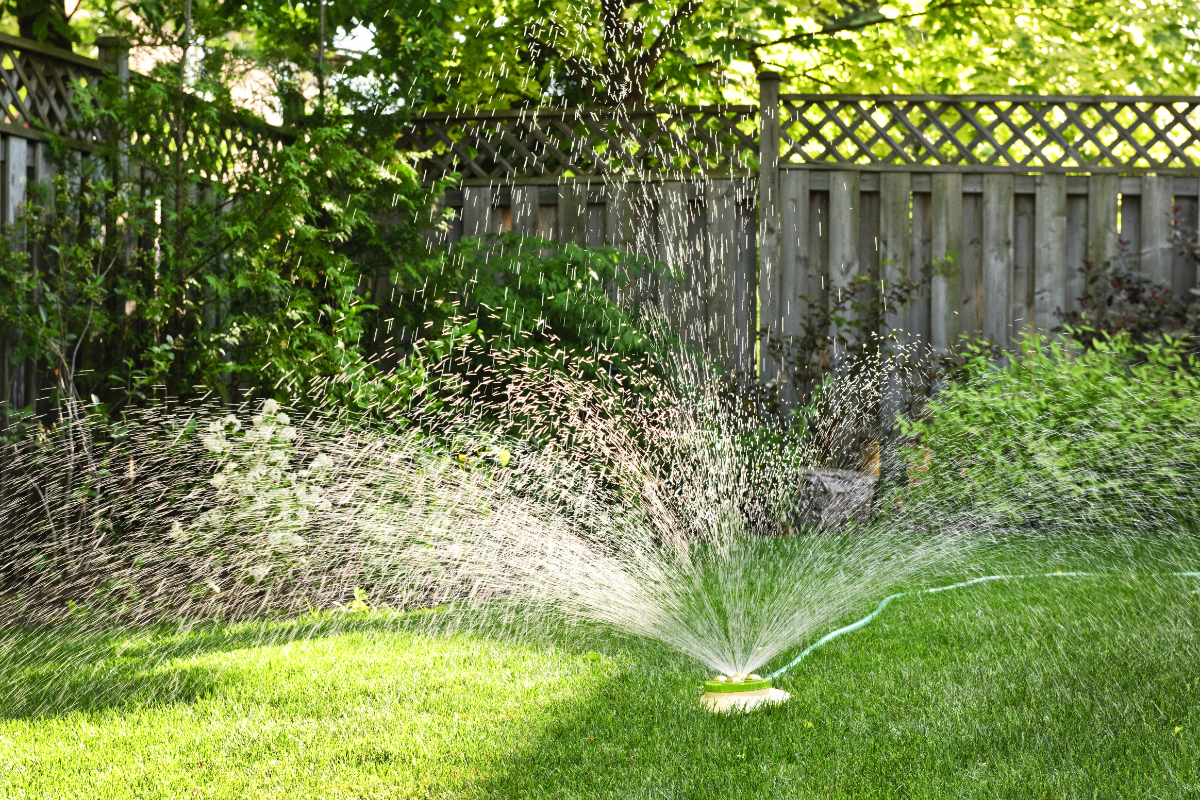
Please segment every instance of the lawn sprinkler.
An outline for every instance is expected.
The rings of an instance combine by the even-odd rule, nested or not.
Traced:
[[[712,712],[723,712],[731,709],[748,710],[764,705],[783,703],[790,699],[790,694],[779,689],[771,687],[770,678],[763,678],[756,674],[744,676],[735,674],[729,677],[719,675],[712,679],[705,681],[701,702]]]

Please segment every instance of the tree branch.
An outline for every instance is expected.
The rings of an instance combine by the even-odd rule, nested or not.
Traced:
[[[584,84],[588,84],[596,73],[595,69],[563,53],[552,45],[547,43],[535,34],[527,30],[526,35],[530,40],[539,46],[544,48],[568,66]]]
[[[671,37],[678,29],[682,21],[693,15],[703,4],[704,0],[685,0],[677,8],[651,46],[640,56],[635,60],[633,73],[640,84],[642,75],[648,75],[652,70],[664,53]]]
[[[818,30],[810,32],[806,31],[767,42],[756,43],[741,39],[730,39],[746,46],[748,50],[752,51],[780,44],[793,44],[817,36],[826,36],[838,33],[863,29],[890,22],[897,22],[927,15],[932,11],[949,6],[972,6],[983,5],[978,2],[957,2],[957,0],[951,0],[947,2],[934,4],[921,11],[889,18],[876,11],[867,11],[833,20]]]

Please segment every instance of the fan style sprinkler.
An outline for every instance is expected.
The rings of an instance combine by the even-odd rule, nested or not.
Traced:
[[[705,692],[700,701],[712,712],[722,712],[732,709],[747,710],[768,704],[784,703],[790,698],[790,694],[779,689],[771,687],[770,678],[763,678],[755,673],[745,676],[735,675],[729,677],[718,675],[704,684]]]

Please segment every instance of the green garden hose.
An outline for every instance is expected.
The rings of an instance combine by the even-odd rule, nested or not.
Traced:
[[[819,647],[836,638],[864,627],[880,614],[891,601],[912,594],[932,594],[981,583],[999,580],[1009,580],[1048,577],[1104,577],[1106,573],[1072,572],[1061,572],[1014,575],[996,575],[980,577],[946,586],[930,588],[911,592],[900,592],[884,598],[872,612],[858,621],[829,633],[805,649],[789,663],[767,676],[767,680],[773,682],[785,674]],[[1200,572],[1174,572],[1165,574],[1173,577],[1200,578]]]

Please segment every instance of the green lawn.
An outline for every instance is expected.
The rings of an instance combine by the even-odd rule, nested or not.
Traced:
[[[896,601],[875,623],[819,649],[782,683],[793,699],[783,707],[728,718],[709,715],[696,702],[704,669],[651,645],[579,629],[536,644],[463,636],[435,637],[398,627],[396,618],[380,613],[339,621],[241,625],[180,634],[123,633],[84,641],[59,631],[50,638],[8,632],[0,650],[0,798],[22,797],[296,797],[714,797],[1200,797],[1200,581],[1124,577],[999,583]],[[1075,547],[1058,553],[1037,545],[1018,556],[982,553],[989,568],[1094,569],[1097,561]],[[54,657],[30,659],[54,641]],[[964,576],[930,577],[927,586]]]

